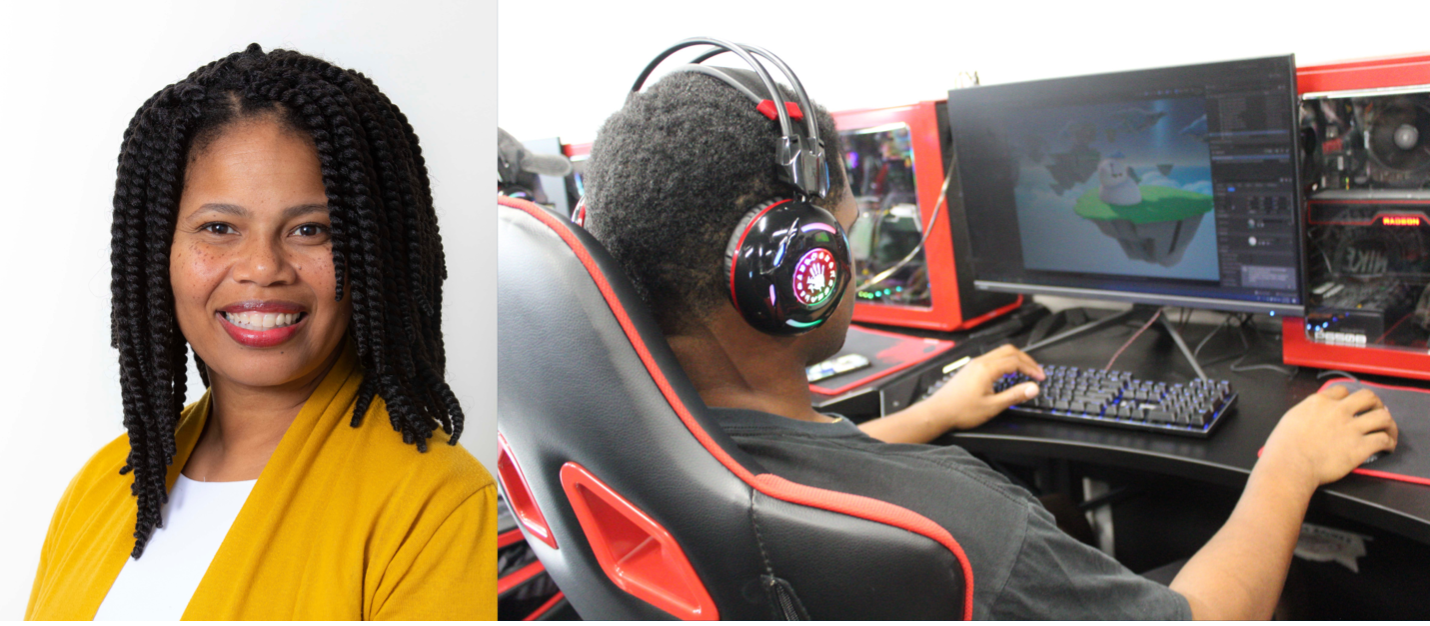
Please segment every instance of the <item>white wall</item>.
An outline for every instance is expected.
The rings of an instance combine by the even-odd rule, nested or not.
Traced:
[[[503,50],[498,61],[498,124],[521,139],[559,136],[568,143],[591,141],[604,118],[620,106],[633,80],[650,58],[680,39],[700,34],[763,46],[781,57],[794,69],[813,98],[830,110],[891,106],[945,97],[959,71],[978,71],[985,84],[1268,55],[1296,53],[1299,65],[1430,50],[1424,31],[1430,15],[1424,2],[1397,0],[1351,3],[1244,0],[1202,0],[1195,2],[1092,2],[989,0],[802,1],[738,0],[695,2],[540,0],[499,0]],[[530,68],[565,68],[558,74],[533,72]],[[523,35],[529,41],[520,47],[507,41]]]
[[[423,143],[450,268],[444,314],[450,381],[469,417],[463,444],[489,468],[495,468],[495,309],[488,296],[494,289],[495,238],[491,227],[496,33],[494,1],[260,0],[217,3],[149,0],[107,3],[6,3],[0,13],[0,246],[4,302],[0,309],[0,396],[9,406],[0,417],[0,620],[21,618],[51,513],[67,482],[95,450],[122,433],[116,352],[109,347],[109,226],[116,157],[127,121],[148,96],[206,63],[258,41],[264,48],[289,47],[365,73],[407,114]]]

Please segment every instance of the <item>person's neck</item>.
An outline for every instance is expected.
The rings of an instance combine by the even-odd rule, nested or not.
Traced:
[[[305,403],[337,361],[343,351],[340,346],[322,365],[309,375],[282,385],[258,387],[242,384],[216,372],[210,371],[210,412],[199,440],[181,472],[185,477],[202,482],[227,482],[257,479]]]
[[[686,373],[707,406],[755,410],[804,421],[827,422],[832,420],[812,409],[804,360],[794,349],[793,340],[770,337],[752,329],[741,319],[714,318],[695,325],[681,334],[667,336],[667,340]]]

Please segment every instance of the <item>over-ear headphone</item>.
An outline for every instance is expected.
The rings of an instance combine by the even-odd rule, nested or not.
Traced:
[[[738,223],[728,242],[723,269],[729,280],[729,298],[747,322],[757,329],[773,335],[798,335],[820,326],[834,313],[850,282],[852,263],[845,231],[831,213],[809,201],[811,197],[827,197],[830,185],[828,165],[813,108],[797,77],[779,58],[761,48],[699,37],[683,40],[660,54],[645,67],[632,88],[632,94],[639,92],[646,79],[662,61],[678,50],[699,44],[716,47],[673,71],[702,73],[726,83],[751,100],[763,115],[779,122],[782,134],[776,148],[775,163],[780,180],[791,187],[792,196],[768,199],[755,205]],[[758,80],[743,74],[734,74],[700,63],[727,50],[742,59],[753,69]],[[770,75],[755,56],[768,60],[782,72],[795,92],[799,103],[786,102]],[[791,120],[804,121],[804,133]]]

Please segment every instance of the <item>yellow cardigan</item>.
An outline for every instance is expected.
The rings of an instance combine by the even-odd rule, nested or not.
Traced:
[[[375,399],[359,429],[348,426],[362,375],[350,346],[304,405],[261,474],[184,612],[183,619],[341,619],[496,619],[496,488],[490,475],[463,447],[447,445],[439,430],[424,455],[391,430],[385,404]],[[119,474],[128,452],[127,437],[121,437],[100,450],[71,482],[52,517],[26,613],[26,619],[91,620],[131,553],[137,503],[129,491],[133,476]],[[209,410],[209,395],[185,409],[177,430],[177,454],[167,474],[170,490],[200,436]]]

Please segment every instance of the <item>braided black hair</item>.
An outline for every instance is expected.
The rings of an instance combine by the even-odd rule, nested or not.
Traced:
[[[722,275],[724,254],[732,229],[755,204],[793,193],[790,186],[779,181],[775,164],[776,146],[781,135],[779,123],[762,115],[748,98],[718,79],[694,72],[675,72],[628,100],[623,107],[604,122],[592,147],[585,174],[587,216],[585,226],[604,245],[628,275],[666,334],[675,334],[728,298],[728,285]],[[829,195],[813,202],[832,211],[844,197],[845,180],[840,139],[831,116],[815,104],[815,114],[828,161],[831,183]],[[794,93],[780,84],[785,101],[795,102]],[[721,68],[728,73],[754,74],[749,70]]]
[[[131,450],[121,474],[133,472],[132,491],[138,506],[133,557],[140,557],[167,501],[166,474],[176,452],[175,431],[186,393],[187,344],[177,327],[169,270],[169,257],[187,161],[232,122],[268,115],[313,139],[328,200],[337,301],[349,294],[352,299],[351,333],[364,373],[351,423],[356,428],[377,395],[385,399],[393,428],[421,452],[439,425],[455,446],[465,421],[458,400],[444,380],[446,360],[441,327],[441,286],[447,275],[426,167],[414,131],[400,110],[364,75],[294,51],[277,50],[267,53],[254,44],[197,70],[183,80],[161,90],[141,106],[125,132],[118,162],[111,240],[112,345],[119,350],[124,419]],[[207,386],[207,370],[195,354],[198,368]]]

